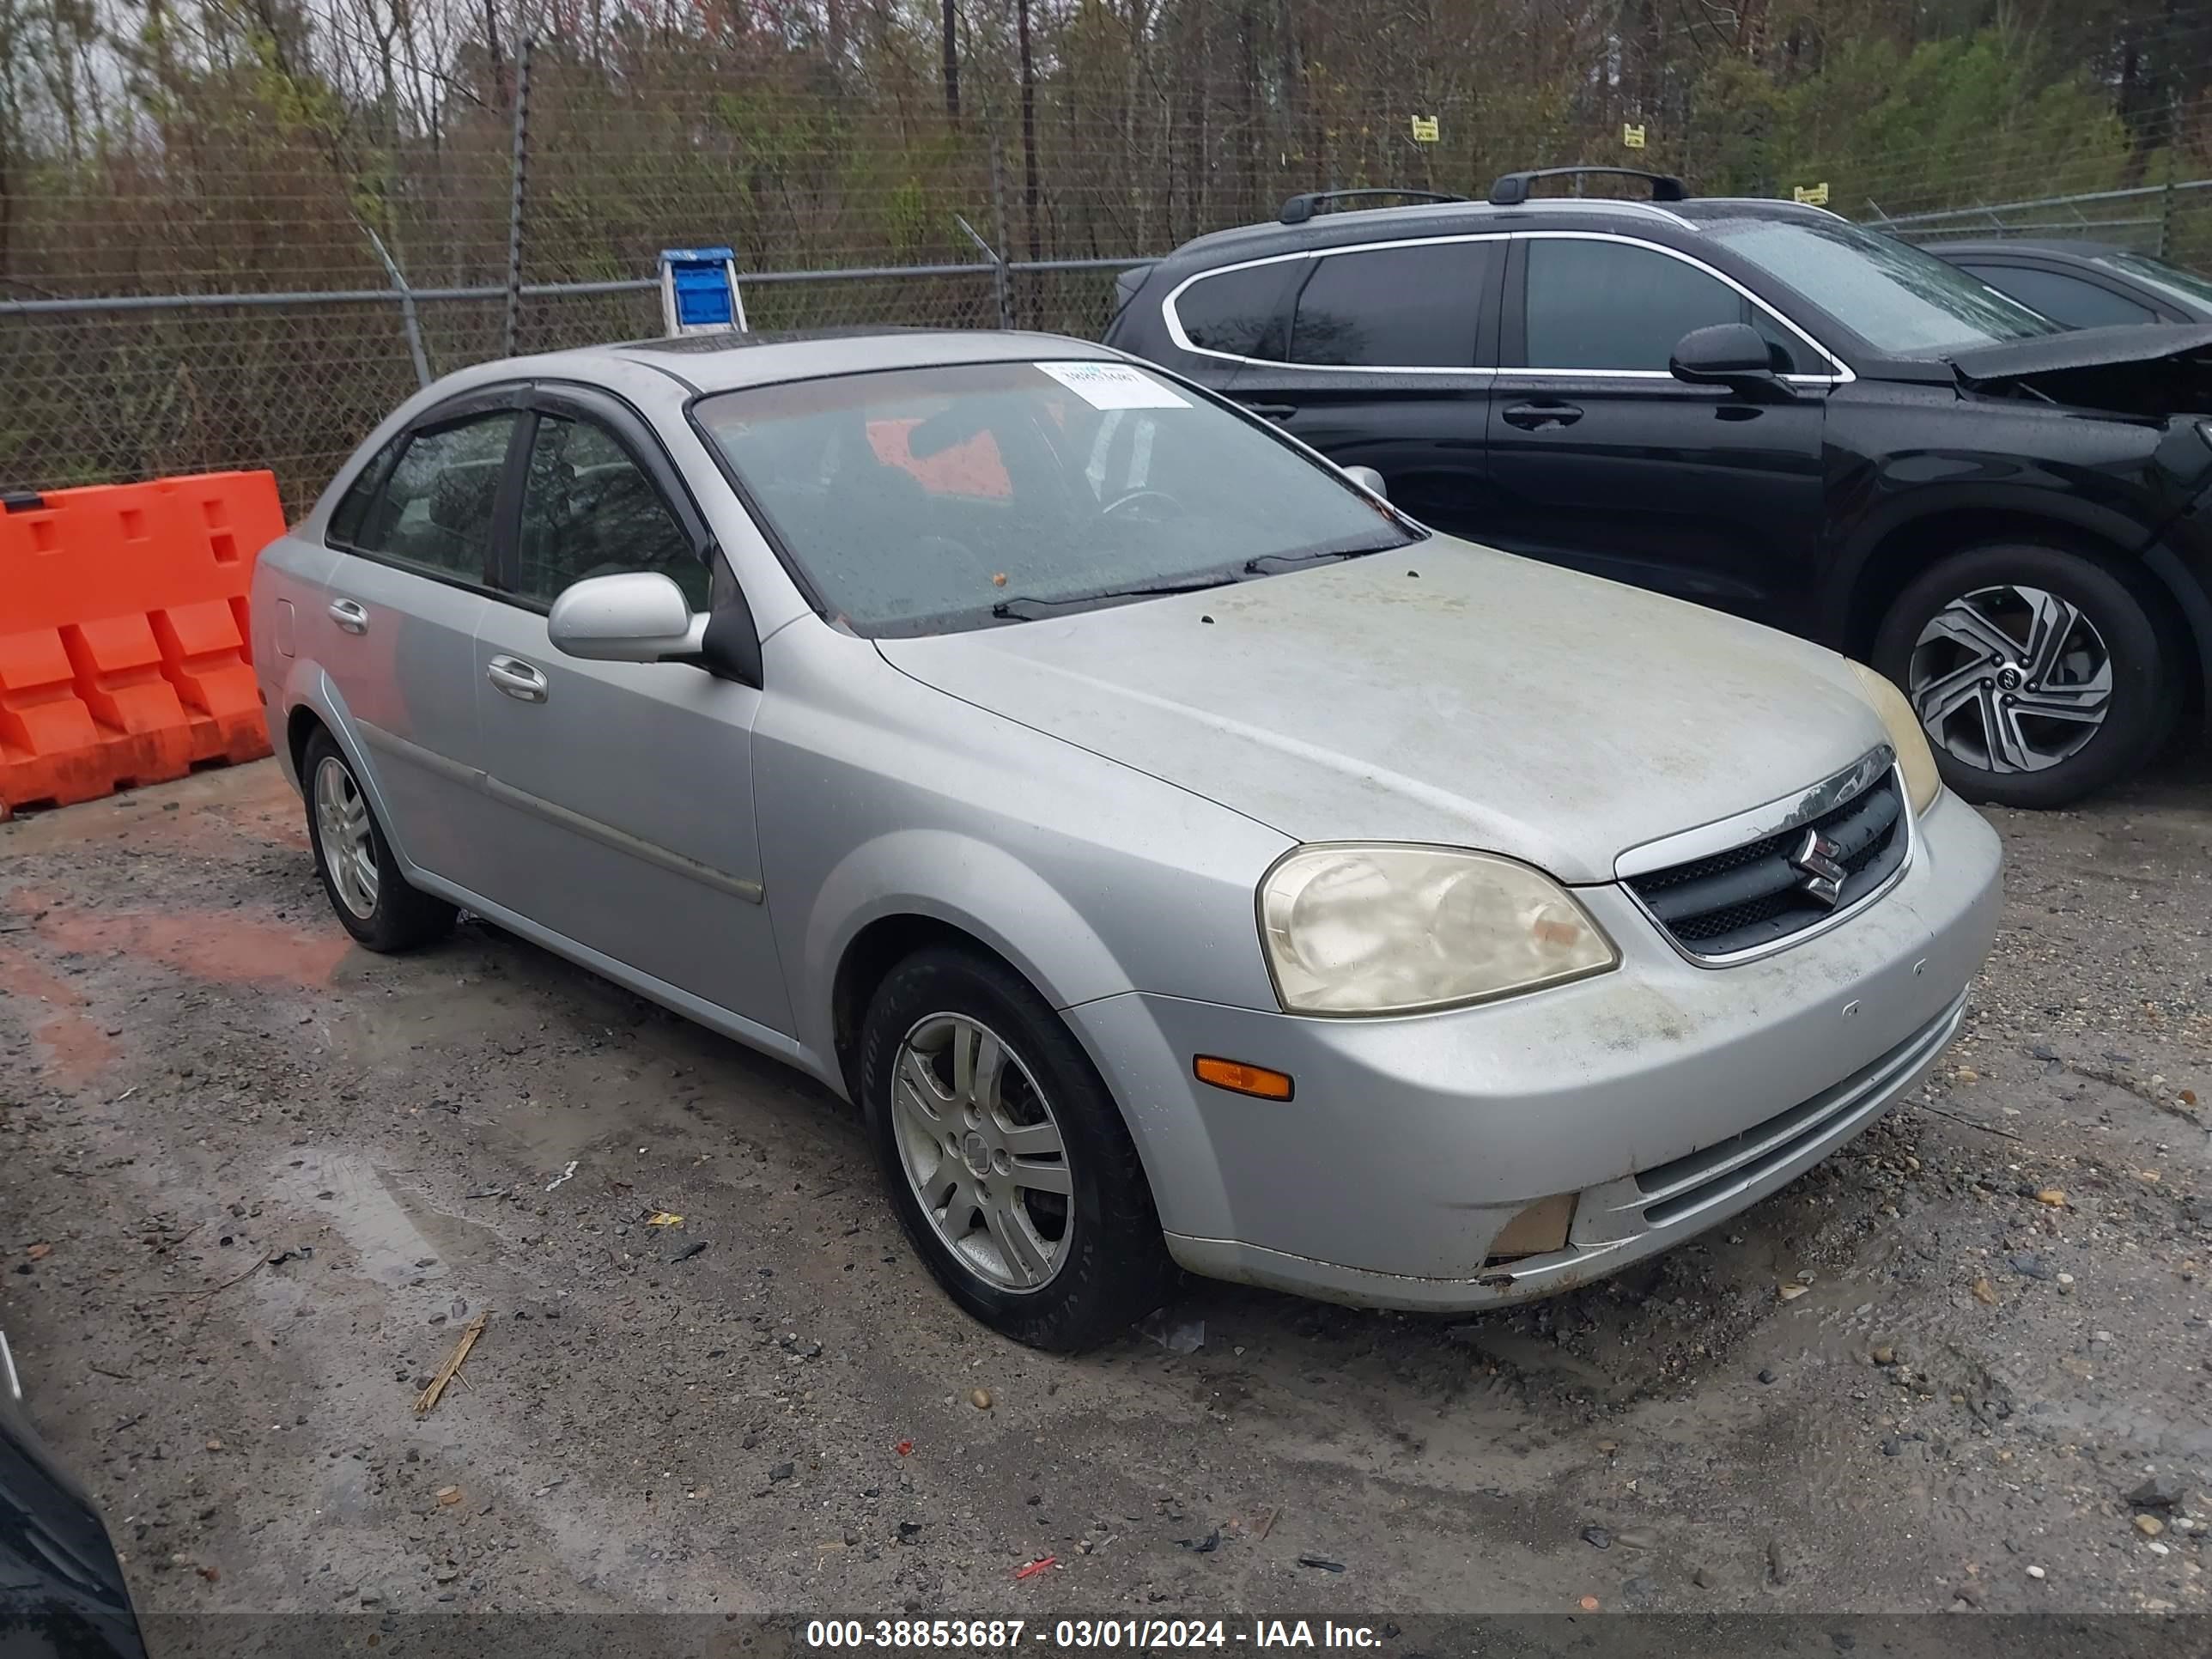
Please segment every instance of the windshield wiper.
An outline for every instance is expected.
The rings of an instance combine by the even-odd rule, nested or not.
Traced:
[[[1019,596],[994,603],[989,614],[996,618],[1027,621],[1060,609],[1120,599],[1132,599],[1194,592],[1232,584],[1237,577],[1225,574],[1182,582],[1135,586],[1049,598]]]
[[[1407,544],[1405,540],[1395,537],[1377,542],[1360,541],[1349,545],[1326,546],[1294,552],[1257,555],[1247,560],[1242,568],[1247,574],[1261,574],[1272,569],[1326,560],[1345,560],[1370,555]]]

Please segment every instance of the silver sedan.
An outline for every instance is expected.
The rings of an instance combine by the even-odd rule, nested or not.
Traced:
[[[1819,1161],[1914,1087],[1956,1030],[1996,915],[1999,849],[1981,818],[1942,788],[1917,723],[1890,684],[1841,656],[1723,615],[1443,538],[1394,511],[1377,477],[1346,472],[1206,392],[1091,343],[1018,334],[892,333],[808,341],[699,336],[483,365],[425,390],[378,428],[302,523],[261,555],[253,591],[254,657],[276,750],[306,797],[316,862],[340,922],[373,950],[427,945],[465,908],[811,1075],[860,1105],[906,1231],[955,1301],[1024,1343],[1079,1348],[1158,1304],[1182,1269],[1359,1304],[1471,1310],[1583,1283],[1716,1224]]]

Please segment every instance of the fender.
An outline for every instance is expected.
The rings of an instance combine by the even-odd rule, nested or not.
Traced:
[[[397,817],[389,809],[369,748],[360,741],[341,691],[318,664],[299,659],[288,676],[279,698],[283,717],[274,735],[282,744],[294,714],[302,707],[313,713],[334,739],[367,798],[404,877],[412,882],[427,873],[409,857],[397,829]],[[305,797],[307,780],[293,775],[294,787]],[[282,763],[291,772],[290,757],[285,753]]]
[[[1109,1085],[1164,1220],[1169,1226],[1215,1224],[1228,1209],[1213,1149],[1197,1116],[1145,1110],[1147,1101],[1130,1098],[1132,1076],[1117,1074],[1099,1049],[1100,1018],[1146,1024],[1141,1000],[1123,994],[1134,989],[1130,975],[1082,915],[1034,871],[1000,848],[951,831],[915,830],[892,832],[855,848],[824,880],[806,927],[793,1007],[802,1046],[816,1056],[835,1055],[831,1002],[836,969],[854,939],[870,923],[892,915],[922,916],[959,928],[1002,956],[1064,1016],[1068,1030]],[[833,1065],[812,1071],[842,1097],[847,1091]],[[1133,1038],[1160,1045],[1157,1030]]]
[[[1000,847],[947,830],[915,830],[892,831],[854,848],[823,879],[806,921],[793,991],[794,1020],[805,1045],[823,1054],[833,1054],[832,992],[838,967],[857,935],[872,922],[899,915],[927,917],[970,933],[1007,960],[1058,1010],[1132,988],[1129,975],[1079,912],[1038,873]]]
[[[2069,491],[1992,482],[1927,486],[1909,489],[1864,517],[1830,559],[1818,605],[1819,638],[1839,649],[1848,649],[1853,602],[1869,562],[1882,543],[1914,523],[1939,514],[1976,511],[2015,517],[2029,517],[2085,532],[2130,556],[2140,556],[2154,539],[2155,532],[2139,520],[2107,505]]]

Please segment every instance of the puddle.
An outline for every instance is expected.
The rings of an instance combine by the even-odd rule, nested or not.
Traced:
[[[336,967],[352,950],[350,939],[338,928],[305,932],[284,926],[247,920],[231,911],[146,913],[114,916],[54,911],[35,925],[40,937],[75,953],[89,954],[112,951],[152,960],[202,978],[221,981],[328,985]]]
[[[380,1173],[365,1160],[349,1153],[307,1153],[299,1169],[287,1158],[273,1170],[274,1183],[283,1196],[303,1213],[328,1222],[355,1251],[359,1275],[393,1288],[444,1277],[447,1270],[441,1255],[393,1195]]]
[[[49,1086],[77,1087],[86,1084],[118,1055],[118,1047],[86,1012],[89,1000],[76,988],[20,952],[0,951],[0,988],[21,1010],[40,1059],[40,1073]]]

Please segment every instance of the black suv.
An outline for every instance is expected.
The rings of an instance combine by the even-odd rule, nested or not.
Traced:
[[[1671,592],[1808,635],[1879,667],[1914,699],[1951,785],[1975,800],[2055,806],[2131,771],[2203,705],[2212,656],[2212,427],[2186,410],[2212,411],[2212,326],[2146,325],[2066,331],[1942,260],[1819,209],[1759,199],[1691,199],[1676,179],[1632,173],[1652,200],[1537,198],[1538,179],[1624,169],[1570,168],[1506,175],[1483,204],[1440,198],[1382,210],[1332,210],[1347,191],[1292,198],[1278,222],[1207,235],[1121,280],[1122,304],[1106,338],[1247,405],[1340,463],[1375,468],[1397,504],[1448,533]]]

